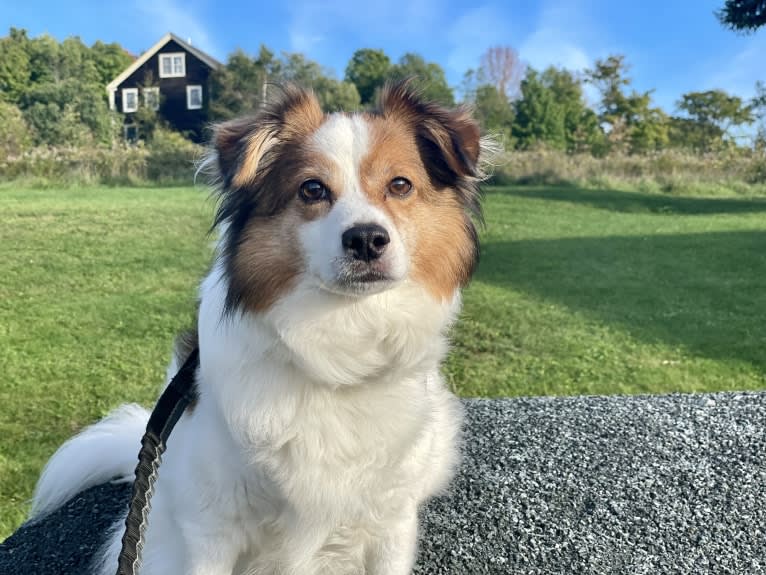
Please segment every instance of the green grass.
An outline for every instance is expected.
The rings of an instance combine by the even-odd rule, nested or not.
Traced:
[[[517,187],[491,190],[486,201],[487,229],[483,239],[483,259],[471,288],[466,292],[463,319],[454,336],[456,345],[446,367],[454,388],[464,395],[503,395],[649,393],[759,389],[766,385],[766,198],[719,197],[715,198],[685,197],[563,187],[555,188]]]
[[[677,196],[566,187],[507,187],[488,190],[482,262],[474,282],[466,292],[463,318],[453,334],[454,348],[444,369],[452,387],[463,395],[591,394],[764,389],[766,381],[766,198]],[[0,185],[0,540],[23,521],[32,487],[44,462],[64,439],[124,401],[152,402],[160,386],[173,335],[192,321],[196,285],[206,268],[210,253],[206,231],[213,208],[203,191],[189,188],[22,188]]]

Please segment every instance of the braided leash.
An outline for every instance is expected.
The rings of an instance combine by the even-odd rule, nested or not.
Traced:
[[[170,433],[185,410],[196,398],[195,375],[199,362],[199,350],[195,348],[161,395],[149,418],[138,457],[128,514],[126,520],[116,575],[136,575],[140,567],[144,538],[154,485]]]

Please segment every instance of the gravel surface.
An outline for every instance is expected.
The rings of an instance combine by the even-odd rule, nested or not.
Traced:
[[[431,502],[424,511],[419,561],[415,571],[419,575],[522,574],[756,574],[766,573],[766,393],[735,394],[468,400],[463,466],[449,493]],[[0,574],[85,574],[84,567],[118,509],[127,503],[128,486],[102,485],[81,494],[40,524],[23,527],[0,546]]]

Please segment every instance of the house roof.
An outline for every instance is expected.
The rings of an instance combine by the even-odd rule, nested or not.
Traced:
[[[107,92],[111,94],[124,81],[171,40],[174,40],[186,50],[194,55],[214,70],[222,66],[223,64],[175,35],[169,32],[162,37],[157,43],[147,50],[137,58],[122,72],[107,85]]]

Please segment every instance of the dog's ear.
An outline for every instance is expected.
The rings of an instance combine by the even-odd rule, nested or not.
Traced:
[[[412,86],[412,81],[408,79],[385,87],[381,93],[379,104],[380,113],[385,117],[396,117],[406,122],[414,129],[418,139],[418,145],[425,164],[435,178],[444,184],[454,184],[456,179],[462,177],[474,178],[479,176],[480,134],[479,125],[471,116],[467,109],[460,107],[452,109],[424,101]]]
[[[263,106],[254,116],[234,120],[222,123],[214,127],[212,144],[217,158],[217,166],[224,188],[242,188],[254,183],[269,163],[264,161],[270,150],[303,134],[307,134],[319,127],[322,121],[323,113],[319,104],[312,92],[290,85],[281,87],[277,97]]]

